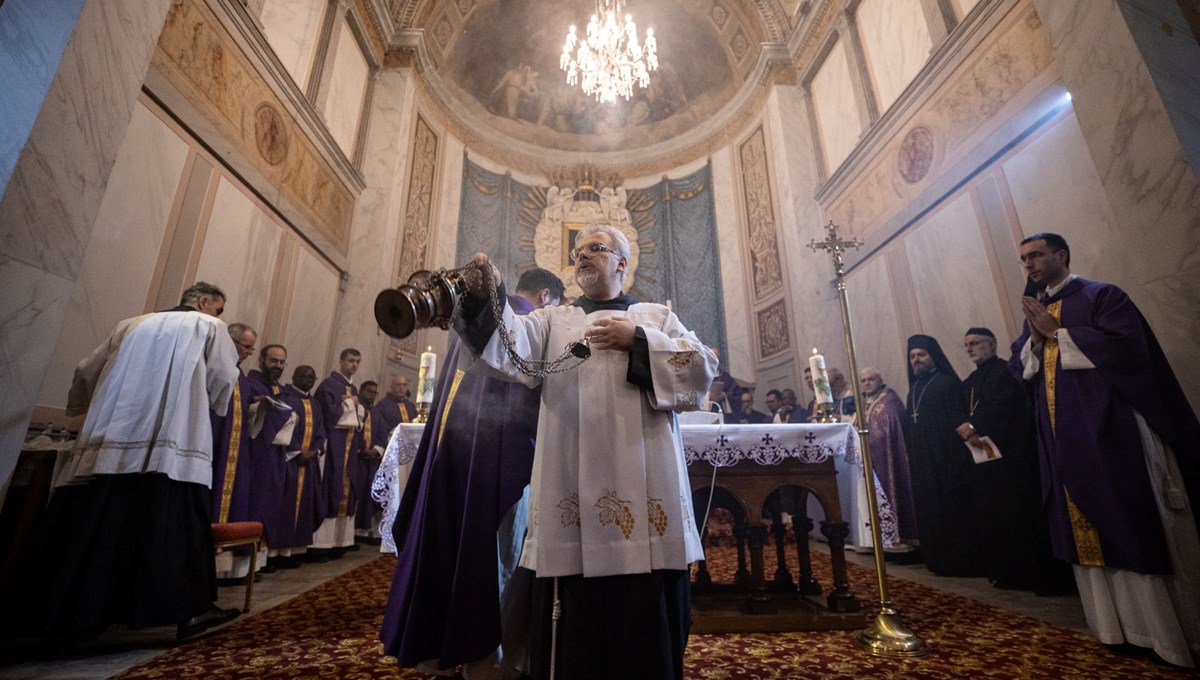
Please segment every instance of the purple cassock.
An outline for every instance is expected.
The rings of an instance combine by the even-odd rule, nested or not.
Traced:
[[[1127,295],[1116,286],[1075,278],[1044,303],[1095,369],[1063,370],[1057,341],[1044,343],[1039,371],[1031,380],[1036,411],[1043,500],[1047,509],[1055,556],[1077,565],[1081,562],[1065,494],[1095,529],[1104,566],[1150,574],[1171,574],[1168,551],[1134,414],[1134,408],[1175,453],[1194,512],[1200,511],[1200,425],[1150,327]],[[1023,334],[1014,342],[1009,367],[1019,379],[1024,376],[1020,354],[1030,335],[1027,322]]]
[[[870,453],[874,472],[890,501],[897,518],[899,537],[907,544],[918,537],[903,421],[906,414],[905,404],[891,387],[885,387],[875,398],[866,397],[868,406],[867,417]]]
[[[428,420],[393,527],[398,559],[380,636],[387,654],[397,657],[402,667],[410,667],[435,658],[442,669],[487,658],[501,643],[501,622],[496,533],[506,513],[518,501],[531,476],[541,390],[470,373],[458,377],[456,367],[462,340],[454,336],[438,381]],[[509,304],[518,315],[533,311],[524,298],[508,296]]]
[[[341,372],[335,371],[320,384],[315,393],[315,398],[322,412],[328,449],[322,474],[322,500],[326,517],[350,516],[355,510],[358,490],[350,472],[350,464],[360,451],[355,446],[361,444],[361,439],[357,436],[359,428],[336,427],[343,413],[343,400],[351,395],[357,397],[357,389]]]
[[[252,387],[247,384],[247,377],[240,372],[226,414],[220,417],[209,411],[213,434],[213,466],[211,523],[220,523],[253,520],[251,505],[252,491],[252,461],[249,451],[250,418],[249,409]]]
[[[359,453],[354,454],[349,464],[351,484],[355,492],[356,503],[354,511],[356,529],[369,530],[378,525],[374,518],[382,509],[380,504],[372,498],[370,490],[380,464],[382,454],[388,442],[384,441],[379,449],[374,448],[380,443],[381,436],[380,429],[375,419],[373,409],[368,409],[365,414],[362,429],[354,433],[357,440],[353,448]]]
[[[284,527],[277,521],[283,490],[283,468],[273,455],[272,442],[282,427],[286,424],[290,413],[273,407],[264,401],[258,404],[262,425],[261,430],[249,441],[254,473],[254,487],[252,507],[255,518],[264,524],[265,543],[271,548],[278,547],[277,542],[283,535]],[[262,394],[277,399],[282,395],[282,387],[259,370],[250,370],[246,381],[252,385],[254,394],[251,401]]]
[[[377,435],[375,444],[381,443],[385,450],[389,440],[389,436],[393,429],[401,423],[410,423],[417,413],[415,405],[409,399],[397,399],[392,393],[387,393],[381,398],[372,411],[373,425],[376,429]]]
[[[322,487],[317,457],[307,461],[298,453],[303,449],[321,450],[325,441],[325,430],[321,411],[313,398],[290,385],[284,388],[283,399],[298,417],[288,446],[275,446],[274,455],[284,462],[284,486],[280,512],[290,531],[275,548],[296,548],[305,547],[312,543],[313,533],[325,515],[323,499],[317,491]]]

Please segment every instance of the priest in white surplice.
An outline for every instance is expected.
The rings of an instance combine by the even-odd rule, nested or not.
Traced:
[[[482,276],[465,299],[457,331],[480,358],[471,370],[486,370],[543,389],[531,485],[530,521],[520,564],[536,573],[532,616],[531,675],[535,678],[588,678],[597,677],[680,678],[690,616],[689,563],[703,559],[675,411],[695,410],[717,372],[717,357],[664,305],[637,302],[620,287],[628,267],[629,245],[624,235],[612,226],[591,224],[579,233],[575,251],[576,279],[585,294],[570,306],[544,308],[520,317],[505,305],[502,322],[511,332],[516,354],[524,359],[552,360],[570,344],[587,339],[591,357],[572,370],[534,378],[519,371],[502,341]],[[485,254],[475,257],[476,265],[490,267]],[[553,633],[551,611],[562,609]],[[557,638],[552,671],[551,637]]]
[[[134,628],[177,623],[182,637],[237,615],[237,610],[215,610],[216,588],[210,519],[213,446],[209,412],[225,413],[238,376],[238,355],[224,323],[218,319],[226,300],[219,288],[200,282],[185,291],[179,307],[121,321],[109,339],[77,366],[67,414],[88,413],[76,444],[59,475],[33,561],[36,605],[42,629],[67,641],[99,632],[112,623],[124,623]]]

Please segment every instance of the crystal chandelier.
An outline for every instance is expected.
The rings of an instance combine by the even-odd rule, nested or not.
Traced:
[[[570,26],[560,61],[560,67],[567,72],[567,83],[572,86],[581,81],[583,91],[602,103],[615,101],[618,94],[627,100],[632,96],[634,82],[645,89],[649,83],[649,72],[657,69],[656,43],[652,29],[647,29],[644,46],[639,44],[637,29],[631,15],[626,15],[623,27],[617,18],[625,5],[624,0],[596,0],[597,10],[588,23],[586,39],[581,41],[577,38],[575,25]]]

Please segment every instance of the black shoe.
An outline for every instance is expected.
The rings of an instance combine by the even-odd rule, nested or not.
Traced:
[[[330,549],[329,554],[329,559],[335,560],[339,560],[343,558],[347,550],[343,547],[338,547]]]
[[[358,551],[362,548],[356,541],[356,543],[345,547],[345,550],[351,552]]]
[[[301,561],[299,556],[284,556],[280,557],[274,558],[274,563],[277,568],[287,570],[299,568],[301,565]]]
[[[246,577],[230,578],[221,577],[217,579],[217,585],[221,587],[225,587],[246,586]]]
[[[268,559],[267,563],[259,571],[259,573],[266,574],[271,574],[275,573],[278,569],[274,563],[274,559]]]
[[[326,563],[330,561],[330,555],[328,550],[320,549],[311,549],[302,556],[303,561],[311,563]]]
[[[213,606],[210,610],[191,619],[185,623],[177,624],[177,639],[181,640],[198,634],[212,627],[228,622],[240,616],[241,611],[235,608],[224,609]]]

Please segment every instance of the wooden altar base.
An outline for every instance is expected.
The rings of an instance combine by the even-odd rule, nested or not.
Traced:
[[[867,621],[864,612],[834,612],[819,603],[800,596],[786,597],[777,593],[772,595],[770,604],[776,613],[751,614],[746,594],[742,593],[715,593],[697,594],[693,593],[691,633],[756,633],[837,630],[859,630],[866,626]]]

